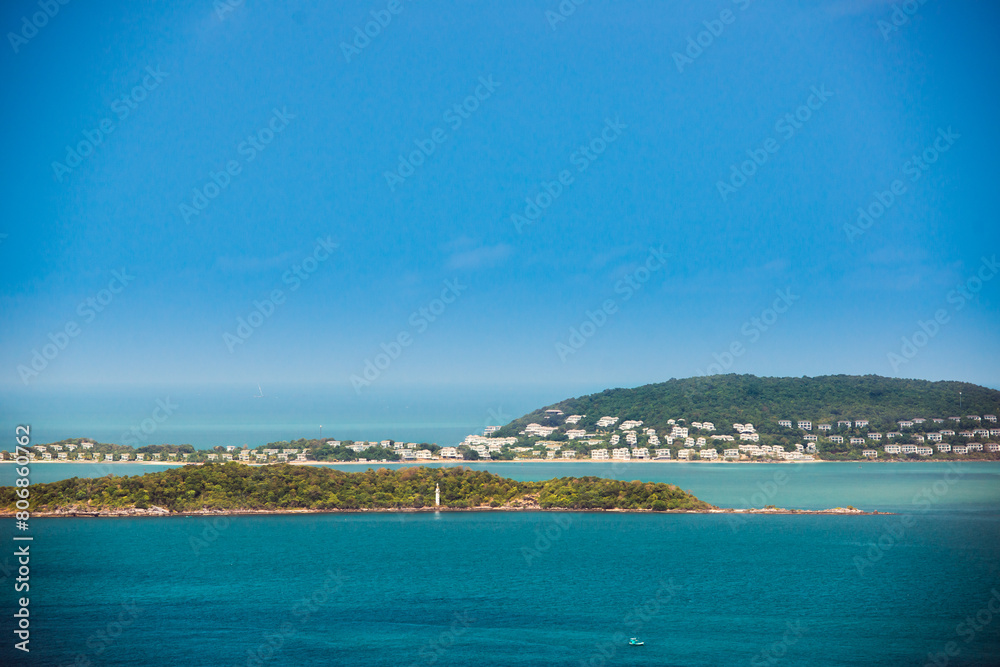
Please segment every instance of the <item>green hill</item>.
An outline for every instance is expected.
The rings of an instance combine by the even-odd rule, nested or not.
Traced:
[[[498,435],[516,435],[528,422],[547,423],[545,410],[556,409],[567,415],[576,414],[587,415],[579,424],[579,428],[592,428],[598,419],[605,415],[644,421],[643,428],[666,428],[667,419],[684,419],[688,421],[710,421],[727,429],[734,423],[752,422],[760,432],[777,431],[777,419],[810,420],[814,423],[853,419],[869,419],[873,428],[891,429],[896,427],[898,420],[922,417],[927,419],[1000,413],[1000,391],[969,383],[946,381],[937,382],[890,378],[872,375],[854,376],[843,375],[793,378],[764,377],[731,374],[672,380],[630,389],[619,388],[563,401],[534,411],[508,424]],[[962,392],[960,409],[958,392]]]

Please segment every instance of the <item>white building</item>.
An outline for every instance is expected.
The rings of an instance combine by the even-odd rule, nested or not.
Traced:
[[[797,421],[797,425],[799,429],[803,430],[812,431],[812,425],[811,421]]]
[[[608,449],[595,449],[590,452],[591,459],[598,460],[608,460],[609,458]]]
[[[871,449],[866,449],[862,451],[862,455],[867,458],[878,458],[878,451]]]
[[[557,427],[550,427],[541,425],[536,423],[532,423],[527,425],[522,433],[530,437],[536,436],[539,437],[547,437],[557,430]]]

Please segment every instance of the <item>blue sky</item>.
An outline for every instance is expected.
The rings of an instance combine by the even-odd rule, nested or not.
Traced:
[[[765,375],[876,374],[1000,384],[1000,278],[988,264],[999,241],[995,197],[1000,150],[996,85],[1000,77],[996,5],[931,0],[906,16],[882,1],[782,2],[586,2],[557,22],[558,2],[401,2],[402,12],[387,15],[388,0],[224,5],[202,1],[156,3],[68,3],[35,32],[23,26],[40,9],[36,2],[4,3],[0,73],[5,84],[3,186],[6,192],[0,253],[0,383],[9,389],[160,383],[324,383],[365,394],[381,387],[522,385],[594,389],[642,384],[721,370]],[[71,170],[66,149],[98,134],[101,142]],[[392,20],[353,50],[345,47],[373,16]],[[886,206],[868,228],[844,228],[881,197]],[[527,198],[546,205],[530,224],[515,224],[512,215],[526,215]],[[400,160],[420,148],[434,147],[399,173]],[[730,172],[757,155],[744,182]],[[933,164],[913,163],[927,149]]]

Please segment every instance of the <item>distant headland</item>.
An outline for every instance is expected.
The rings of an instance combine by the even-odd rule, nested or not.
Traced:
[[[720,375],[667,381],[629,389],[613,389],[544,406],[505,425],[495,424],[452,445],[382,440],[299,439],[252,447],[223,444],[200,451],[189,445],[160,444],[136,447],[76,438],[30,447],[31,461],[178,463],[240,462],[245,464],[302,463],[426,463],[434,461],[553,461],[764,462],[947,460],[1000,460],[1000,391],[962,382],[934,382],[867,375],[779,378],[744,375]],[[10,451],[0,455],[10,461]]]

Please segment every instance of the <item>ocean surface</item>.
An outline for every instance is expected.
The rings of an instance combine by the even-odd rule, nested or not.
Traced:
[[[276,441],[323,437],[347,440],[399,440],[409,442],[431,442],[443,446],[456,445],[471,433],[481,434],[486,425],[503,425],[534,409],[577,395],[600,390],[604,387],[480,387],[459,389],[435,387],[399,388],[374,385],[359,394],[340,384],[313,386],[270,385],[265,381],[263,385],[181,386],[101,388],[35,388],[0,389],[0,447],[12,451],[16,424],[30,424],[34,445],[78,437],[122,445],[130,435],[141,444],[190,444],[201,450],[219,445],[257,446]],[[163,421],[153,420],[154,413]]]
[[[484,513],[366,514],[147,519],[33,519],[31,525],[31,655],[14,652],[9,629],[0,648],[0,664],[67,665],[913,665],[1000,665],[1000,612],[1000,573],[1000,464],[790,465],[631,464],[626,470],[578,462],[574,464],[478,464],[519,480],[589,474],[675,483],[718,505],[739,505],[741,498],[792,507],[854,506],[900,513],[876,516],[748,516],[587,513]],[[77,464],[33,465],[33,478],[79,475]],[[3,581],[4,609],[13,609],[12,572]],[[640,636],[646,646],[627,647],[629,636]],[[0,562],[10,572],[9,548]]]

